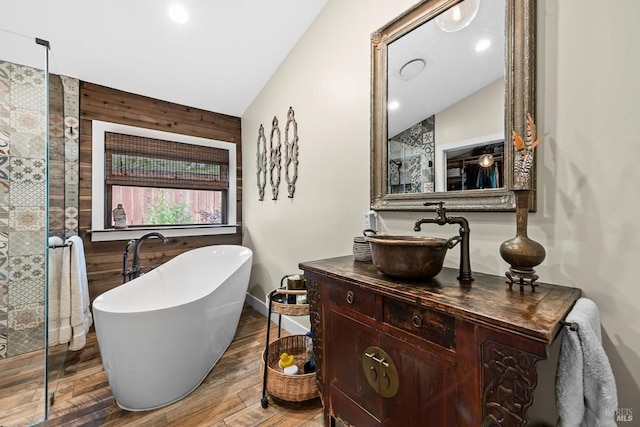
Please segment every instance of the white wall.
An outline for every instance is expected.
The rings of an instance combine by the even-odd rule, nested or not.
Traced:
[[[486,86],[455,104],[435,115],[435,144],[440,146],[499,133],[504,133],[504,79],[501,78]],[[460,116],[464,118],[461,124]]]
[[[266,293],[278,285],[283,275],[298,272],[298,263],[302,261],[351,254],[353,238],[363,230],[363,213],[369,210],[369,162],[370,34],[416,2],[412,0],[347,0],[329,2],[262,91],[242,117],[243,163],[243,215],[245,243],[255,250],[250,290],[252,295],[264,299]],[[283,176],[277,201],[271,200],[271,188],[268,181],[264,201],[258,201],[258,188],[256,182],[256,143],[260,124],[264,125],[268,146],[273,116],[278,117],[283,139],[288,107],[293,106],[298,123],[299,141],[299,172],[294,199],[288,199]]]
[[[619,407],[635,409],[635,420],[640,420],[640,288],[635,275],[640,257],[640,228],[638,224],[640,169],[637,164],[640,158],[640,28],[636,21],[640,13],[640,0],[547,0],[538,2],[538,130],[545,135],[538,152],[539,212],[530,215],[529,236],[546,246],[547,258],[537,270],[542,281],[581,288],[600,307],[604,343],[618,383]],[[369,208],[369,181],[370,33],[416,2],[407,0],[331,0],[243,117],[244,221],[246,244],[255,250],[250,292],[260,298],[276,286],[284,273],[297,272],[298,261],[350,254],[353,237],[362,229],[362,213]],[[299,125],[300,167],[295,199],[286,199],[286,186],[281,184],[279,200],[269,200],[269,185],[263,203],[258,201],[255,173],[255,143],[261,122],[269,133],[272,116],[277,115],[283,128],[288,107],[293,105]],[[500,243],[516,234],[513,213],[470,213],[472,269],[501,275],[508,267],[498,253]],[[555,360],[553,355],[548,361],[540,363],[541,377],[530,419],[544,419],[553,423],[553,379]],[[422,213],[382,213],[382,228],[389,233],[412,233],[412,224]],[[446,237],[455,231],[436,226],[424,232]],[[447,265],[455,267],[459,261],[455,250],[448,254]]]

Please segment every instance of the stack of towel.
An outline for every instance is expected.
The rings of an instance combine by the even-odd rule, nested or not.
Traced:
[[[59,311],[60,312],[59,343],[70,343],[69,350],[81,350],[86,344],[86,335],[93,322],[90,310],[90,302],[88,288],[88,282],[86,270],[86,264],[82,239],[78,236],[71,236],[66,241],[72,245],[63,248],[62,256],[61,279]]]
[[[594,302],[586,298],[580,298],[566,318],[567,322],[575,325],[574,330],[564,327],[561,338],[561,344],[556,381],[556,390],[557,404],[560,417],[560,426],[616,426],[615,413],[618,404],[616,386],[612,370],[601,343],[601,329],[598,309]]]

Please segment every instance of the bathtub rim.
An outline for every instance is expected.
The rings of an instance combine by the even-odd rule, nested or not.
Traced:
[[[125,286],[128,288],[136,286],[135,281],[146,276],[149,280],[148,274],[152,274],[156,275],[160,273],[159,269],[164,265],[192,252],[201,251],[212,248],[223,248],[227,247],[240,248],[238,255],[242,252],[248,252],[248,254],[238,265],[236,269],[222,279],[219,283],[222,283],[230,278],[234,272],[242,268],[248,263],[250,263],[249,268],[251,273],[251,265],[253,258],[253,253],[252,249],[242,245],[236,245],[228,244],[224,245],[209,245],[191,249],[177,255],[150,272],[140,277],[114,287],[97,296],[91,303],[92,310],[97,310],[101,312],[122,315],[142,313],[151,313],[164,310],[175,307],[181,307],[204,298],[211,294],[215,289],[209,291],[201,295],[197,298],[167,305],[139,310],[133,310],[129,309],[120,311],[104,307],[112,302],[104,300],[108,298],[116,298],[121,297],[116,294],[123,291],[118,289]]]

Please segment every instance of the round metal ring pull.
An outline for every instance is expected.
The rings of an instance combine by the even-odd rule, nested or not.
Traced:
[[[413,316],[412,314],[411,322],[414,327],[419,328],[421,327],[423,323],[423,318],[419,311],[414,311]]]
[[[349,290],[347,293],[346,300],[348,304],[353,304],[355,297],[353,291]]]

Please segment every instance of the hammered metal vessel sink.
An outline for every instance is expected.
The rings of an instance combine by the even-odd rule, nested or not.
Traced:
[[[406,236],[379,235],[364,237],[369,242],[371,247],[372,263],[383,273],[393,277],[413,280],[434,278],[441,270],[447,250],[453,248],[461,239],[459,235],[448,239],[420,236]]]

